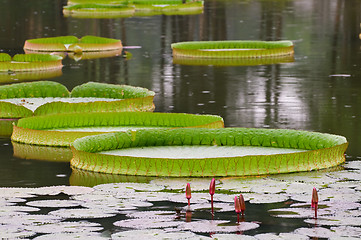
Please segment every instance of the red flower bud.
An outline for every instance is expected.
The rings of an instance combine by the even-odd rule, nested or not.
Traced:
[[[241,207],[240,202],[237,196],[235,196],[234,200],[235,206],[235,210],[238,215],[241,211]]]
[[[210,195],[214,195],[215,193],[215,180],[213,177],[210,184],[209,191]]]
[[[318,194],[316,188],[313,188],[312,197],[311,203],[311,207],[317,207],[318,203]]]
[[[191,199],[191,188],[189,183],[187,183],[186,188],[186,197],[188,200]]]
[[[240,204],[240,208],[242,213],[243,214],[246,208],[244,198],[242,194],[240,194],[239,199]]]

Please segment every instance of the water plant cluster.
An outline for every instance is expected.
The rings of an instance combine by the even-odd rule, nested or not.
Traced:
[[[361,219],[360,206],[360,181],[361,161],[345,163],[344,168],[340,168],[323,171],[274,175],[264,177],[244,178],[218,178],[214,179],[204,178],[152,178],[147,181],[133,182],[106,183],[93,186],[54,186],[35,188],[0,188],[1,209],[0,216],[2,237],[41,239],[74,239],[78,238],[105,239],[126,239],[132,237],[156,239],[308,239],[312,237],[334,239],[357,239],[360,234]],[[317,218],[311,204],[315,203],[313,188],[317,189],[318,202]],[[242,196],[245,204],[238,206],[234,199]],[[296,227],[289,223],[289,219],[302,221]],[[258,231],[261,226],[267,229],[267,233]],[[263,208],[261,204],[266,204],[267,208]],[[236,218],[239,211],[240,217]],[[258,216],[262,212],[262,217]]]
[[[0,132],[1,136],[9,136],[12,134],[13,124],[17,122],[20,118],[35,116],[68,113],[111,112],[134,111],[153,111],[154,107],[153,100],[155,93],[144,88],[136,87],[125,85],[117,85],[89,82],[76,87],[71,92],[63,85],[59,83],[48,81],[37,81],[39,82],[21,83],[5,85],[0,86]]]
[[[73,186],[59,186],[36,188],[0,188],[0,230],[4,238],[61,239],[87,238],[96,239],[127,239],[133,237],[155,239],[173,238],[182,239],[231,239],[235,238],[256,239],[279,239],[319,237],[333,238],[348,237],[358,237],[360,233],[360,161],[346,163],[346,170],[310,172],[315,169],[329,168],[343,163],[348,142],[344,137],[328,134],[291,130],[231,128],[225,128],[221,116],[182,114],[152,113],[154,92],[142,88],[96,83],[87,83],[68,91],[65,86],[51,82],[39,82],[0,86],[0,128],[11,127],[12,141],[28,144],[72,148]],[[273,42],[263,42],[226,41],[222,42],[192,42],[176,43],[172,45],[174,57],[187,58],[263,58],[293,55],[293,45],[291,41]],[[102,12],[110,16],[110,11],[158,11],[162,13],[175,10],[180,13],[185,9],[203,9],[203,1],[177,1],[164,7],[163,1],[97,1],[92,4],[71,0],[64,9],[64,13],[75,17]],[[105,51],[122,49],[121,41],[89,36],[80,39],[70,36],[63,37],[27,40],[23,48],[29,51],[55,51],[81,53],[87,51],[98,51],[100,43]],[[261,210],[278,219],[301,219],[304,227],[290,230],[261,233],[257,231],[264,222],[252,213],[257,206],[265,203],[272,204],[270,208]],[[96,174],[113,174],[152,177],[143,182],[132,182],[106,183],[89,186],[76,186],[77,174],[89,175]],[[62,59],[55,55],[29,55],[20,56],[1,55],[2,62],[26,62],[33,57]],[[175,156],[155,157],[136,155],[145,149],[161,154],[161,149],[174,153],[174,147],[180,148],[181,153]],[[203,156],[210,148],[237,152],[235,156]],[[69,98],[70,102],[51,99],[49,103],[45,103],[47,97]],[[164,178],[164,176],[193,177],[203,177],[216,176],[216,178]],[[193,152],[201,152],[202,157],[194,157]],[[129,150],[135,150],[135,155],[124,154]],[[305,171],[301,174],[280,174]],[[234,178],[238,176],[258,176],[245,178]],[[89,100],[77,102],[72,101],[85,98]],[[103,128],[115,127],[109,130]]]

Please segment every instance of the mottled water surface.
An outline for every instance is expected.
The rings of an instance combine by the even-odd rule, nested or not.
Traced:
[[[351,142],[346,153],[348,161],[361,160],[361,42],[360,38],[361,8],[361,0],[256,0],[252,1],[234,0],[205,0],[204,13],[193,15],[162,15],[109,19],[89,19],[65,18],[62,14],[62,6],[66,5],[66,1],[52,0],[0,0],[0,51],[11,54],[22,53],[24,41],[28,39],[64,35],[74,35],[78,37],[93,35],[121,39],[128,52],[132,53],[132,58],[127,60],[121,56],[77,61],[69,57],[64,60],[62,72],[45,78],[65,85],[70,90],[77,85],[91,81],[109,83],[126,84],[148,88],[156,93],[155,102],[157,112],[174,112],[216,114],[224,118],[226,127],[284,128],[315,131],[343,135]],[[259,65],[255,64],[239,66],[187,65],[173,63],[170,44],[174,42],[200,40],[292,40],[295,46],[295,56],[292,62]],[[68,162],[25,159],[13,156],[13,148],[9,139],[0,139],[0,187],[37,187],[55,185],[93,185],[105,182],[120,181],[148,181],[148,179],[119,176],[92,176],[82,173],[73,175]],[[11,80],[0,74],[0,85],[10,81],[28,81],[35,77],[14,76]],[[286,232],[297,227],[289,226],[303,221],[287,221]],[[260,208],[256,206],[253,211],[261,211],[260,216],[271,206],[265,205]],[[271,231],[273,225],[267,229],[255,230],[253,234]],[[272,222],[267,213],[266,222]]]

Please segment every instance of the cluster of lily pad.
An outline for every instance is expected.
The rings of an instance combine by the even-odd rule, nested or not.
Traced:
[[[122,17],[145,16],[161,14],[170,15],[199,14],[203,12],[203,0],[188,0],[184,1],[180,0],[111,0],[69,0],[67,6],[64,6],[63,11],[64,16],[68,17],[89,18],[117,18]]]
[[[55,186],[35,188],[0,188],[0,200],[1,206],[0,217],[2,237],[45,239],[70,239],[87,237],[93,239],[126,239],[132,237],[155,239],[171,238],[200,239],[306,239],[313,237],[333,239],[357,239],[361,231],[360,179],[361,161],[354,161],[345,164],[345,169],[335,169],[331,171],[306,172],[301,174],[284,174],[253,178],[219,178],[214,181],[214,192],[210,187],[208,178],[154,178],[146,182],[125,182],[101,184],[93,187],[77,186]],[[235,211],[234,196],[239,194],[243,196],[247,206],[247,210],[239,223],[233,212]],[[304,221],[304,226],[285,231],[277,227],[279,219],[297,218]],[[268,208],[268,215],[275,217],[274,224],[265,222],[252,211],[262,204],[270,204]],[[315,219],[311,203],[313,187],[317,187],[319,204],[318,215]],[[192,194],[189,206],[185,193],[185,181],[192,185]],[[258,233],[254,230],[266,225],[275,229],[268,233]],[[212,191],[213,204],[209,198]],[[105,227],[111,223],[114,227]],[[52,196],[48,201],[43,199]]]
[[[24,47],[25,54],[17,54],[12,57],[8,54],[4,53],[0,53],[0,84],[16,82],[38,80],[59,76],[62,74],[62,60],[66,55],[76,60],[118,56],[122,54],[123,47],[121,40],[94,36],[85,36],[80,39],[74,36],[63,36],[59,37],[55,37],[32,39],[26,40]]]
[[[153,111],[154,107],[153,100],[155,93],[144,88],[121,85],[117,85],[89,82],[76,87],[71,92],[63,85],[59,83],[47,81],[37,81],[39,82],[21,83],[0,86],[0,124],[1,135],[6,136],[10,136],[12,132],[13,124],[21,118],[34,116],[69,113],[110,112],[133,111]]]

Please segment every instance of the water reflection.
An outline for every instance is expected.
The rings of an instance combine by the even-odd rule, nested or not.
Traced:
[[[157,112],[205,113],[221,115],[225,120],[226,126],[243,127],[255,127],[288,128],[333,133],[345,136],[351,142],[347,152],[349,159],[361,159],[361,139],[358,129],[361,129],[361,95],[360,40],[361,4],[360,0],[287,0],[227,1],[213,0],[205,1],[203,13],[198,15],[185,15],[138,17],[111,19],[87,19],[65,18],[62,14],[62,8],[67,1],[32,1],[18,0],[16,4],[9,0],[0,0],[2,7],[0,11],[0,50],[12,54],[21,53],[25,39],[51,36],[74,35],[78,36],[93,35],[121,39],[124,46],[141,46],[141,48],[127,50],[134,56],[129,60],[117,58],[92,59],[76,62],[70,59],[64,59],[63,75],[52,79],[65,85],[70,89],[77,85],[90,81],[127,84],[148,88],[156,92],[155,103]],[[177,42],[199,40],[292,40],[295,45],[295,61],[289,63],[255,66],[193,66],[173,64],[170,43]]]

